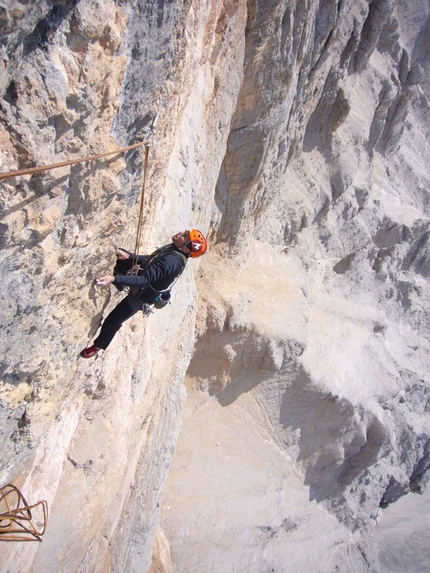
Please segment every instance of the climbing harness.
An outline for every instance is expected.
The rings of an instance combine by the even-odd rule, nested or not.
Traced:
[[[46,501],[42,501],[30,506],[18,488],[12,484],[8,484],[0,489],[0,541],[42,541],[41,537],[44,533],[46,528],[48,516],[48,507]],[[38,508],[42,509],[42,514],[40,520],[43,523],[39,529],[34,524],[35,519],[32,512]]]

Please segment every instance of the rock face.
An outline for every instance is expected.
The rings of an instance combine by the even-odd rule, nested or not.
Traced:
[[[1,484],[18,484],[30,502],[47,499],[51,517],[42,544],[1,544],[0,572],[150,572],[373,571],[425,571],[427,558],[425,536],[412,553],[398,558],[384,524],[400,522],[393,509],[413,494],[424,494],[430,471],[430,382],[428,372],[430,339],[429,138],[430,63],[428,54],[429,8],[427,1],[278,0],[130,1],[70,0],[26,3],[12,0],[1,5],[0,172],[98,154],[141,141],[163,101],[148,167],[141,253],[167,242],[176,230],[196,226],[208,234],[210,249],[205,257],[191,262],[175,288],[172,305],[144,320],[140,315],[127,322],[104,355],[85,363],[78,355],[122,294],[94,289],[93,278],[111,269],[117,245],[133,250],[143,175],[143,148],[125,154],[1,181],[1,347]]]

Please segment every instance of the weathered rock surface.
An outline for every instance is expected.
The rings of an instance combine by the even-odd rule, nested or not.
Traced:
[[[0,571],[13,573],[104,572],[150,572],[373,571],[425,571],[428,554],[425,535],[413,537],[413,554],[398,542],[416,528],[429,529],[429,512],[414,517],[411,507],[426,488],[430,469],[430,382],[428,373],[430,340],[429,109],[428,2],[299,0],[112,1],[71,0],[25,3],[12,0],[1,3],[0,172],[102,153],[141,140],[164,99],[149,164],[142,251],[164,243],[178,229],[194,225],[209,233],[210,251],[203,259],[193,261],[175,288],[172,305],[144,321],[139,315],[126,324],[104,355],[86,363],[76,357],[122,294],[94,290],[93,278],[112,267],[116,245],[133,248],[142,182],[142,148],[122,155],[1,182],[1,406],[1,484],[15,482],[30,500],[47,499],[50,509],[49,525],[42,544],[1,544]]]

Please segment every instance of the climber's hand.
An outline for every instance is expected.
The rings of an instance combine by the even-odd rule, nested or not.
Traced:
[[[130,257],[130,255],[125,251],[121,249],[117,249],[116,257],[120,260],[128,260]]]
[[[96,279],[95,284],[98,287],[103,287],[108,286],[114,282],[115,278],[114,276],[106,275],[105,276],[99,277]]]

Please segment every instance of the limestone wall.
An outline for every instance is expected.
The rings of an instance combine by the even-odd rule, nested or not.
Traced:
[[[78,355],[122,294],[94,289],[93,278],[112,269],[116,246],[133,249],[142,181],[143,150],[1,182],[1,346],[1,484],[15,482],[30,500],[47,499],[51,518],[42,544],[1,544],[0,570],[26,572],[189,571],[287,571],[287,545],[294,540],[299,548],[294,571],[309,566],[305,535],[333,523],[333,537],[315,548],[315,555],[331,555],[320,571],[333,571],[334,565],[382,568],[372,534],[383,509],[410,491],[423,493],[428,480],[430,436],[428,358],[429,344],[429,204],[428,59],[426,37],[429,9],[426,2],[360,1],[213,0],[168,2],[66,0],[59,2],[3,2],[0,14],[1,33],[0,172],[101,153],[140,141],[163,101],[150,158],[146,193],[142,253],[167,242],[175,231],[195,225],[208,234],[211,249],[203,259],[192,261],[174,290],[172,305],[147,318],[133,317],[104,354],[85,363]],[[199,487],[212,487],[200,477],[206,451],[203,442],[193,472],[184,472],[181,453],[197,442],[193,424],[181,424],[187,391],[190,404],[210,404],[225,423],[226,448],[210,451],[212,476],[236,467],[225,461],[235,450],[240,432],[232,418],[242,421],[270,466],[279,467],[279,485],[263,500],[268,514],[239,512],[233,500],[224,516],[232,526],[227,562],[212,528],[229,529],[206,505],[207,522],[194,519]],[[292,509],[286,500],[286,474],[301,501]],[[197,421],[205,427],[212,444],[219,441],[199,406]],[[257,508],[262,501],[249,488],[247,506]],[[243,457],[240,472],[251,472],[254,457]],[[232,494],[227,488],[213,493],[220,503]],[[246,543],[232,533],[239,528],[250,533]],[[194,484],[190,495],[176,486],[180,482]]]

